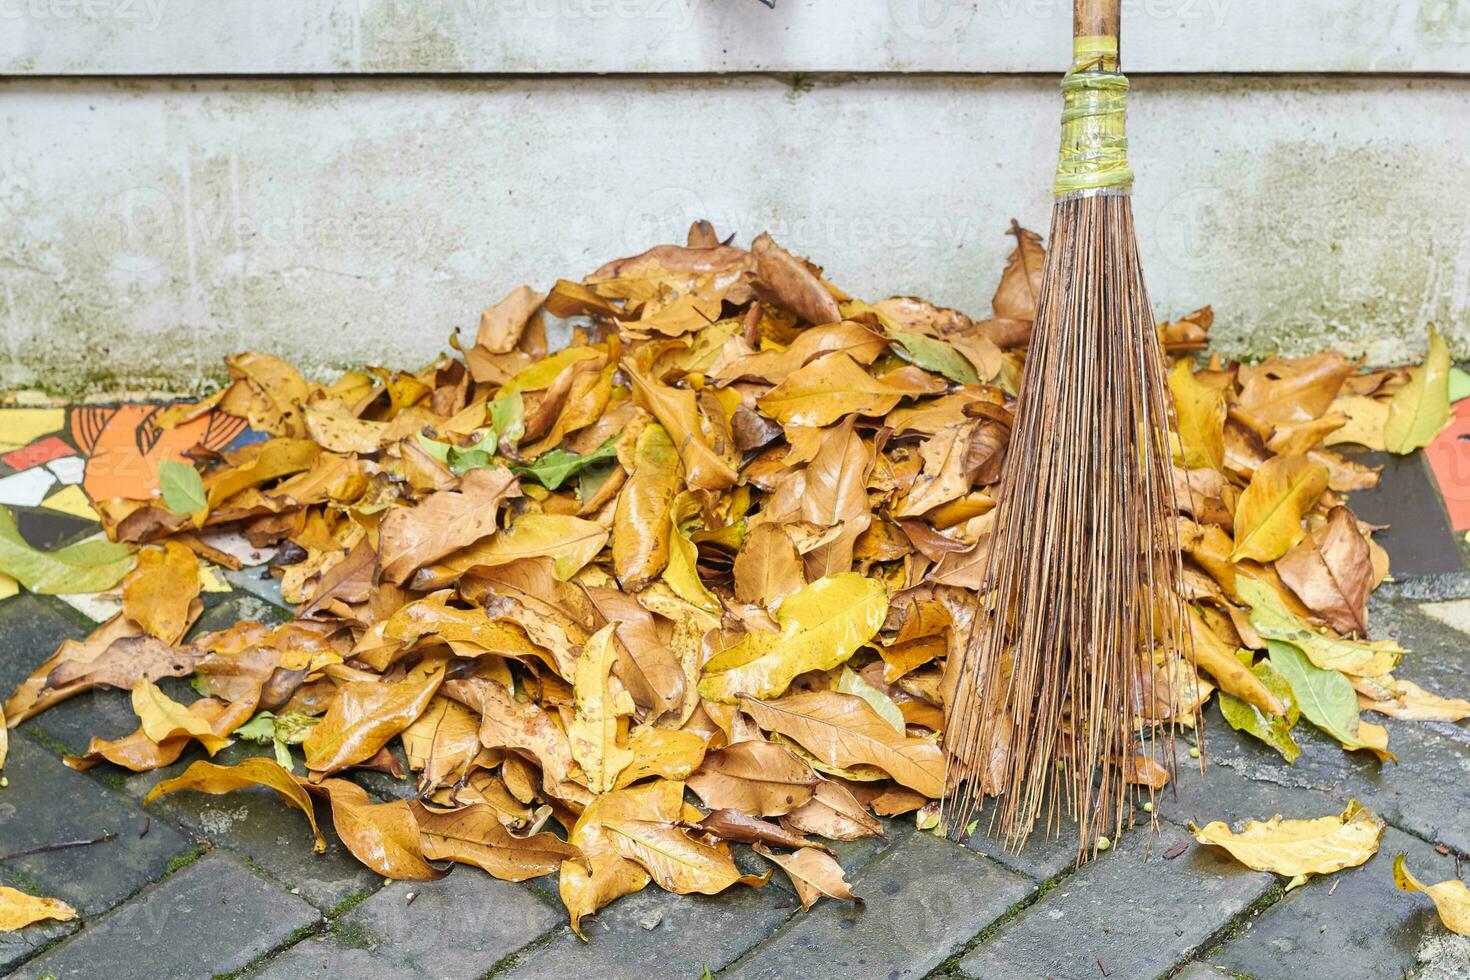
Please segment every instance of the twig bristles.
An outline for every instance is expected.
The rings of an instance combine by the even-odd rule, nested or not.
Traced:
[[[1079,861],[1094,852],[1099,835],[1121,832],[1135,791],[1129,771],[1153,757],[1153,741],[1140,739],[1144,705],[1173,702],[1168,665],[1186,655],[1169,439],[1172,417],[1163,358],[1139,262],[1129,198],[1121,194],[1095,194],[1057,201],[1014,431],[1006,460],[980,613],[959,669],[948,722],[947,830],[961,836],[991,794],[1000,798],[992,820],[1008,847],[1020,847],[1046,810],[1048,831],[1057,833],[1068,815],[1077,822]],[[1163,759],[1172,771],[1172,744]]]

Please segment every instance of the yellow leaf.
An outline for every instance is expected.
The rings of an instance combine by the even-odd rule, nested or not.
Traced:
[[[1390,412],[1390,402],[1362,395],[1340,395],[1332,404],[1330,411],[1345,416],[1347,421],[1343,426],[1327,434],[1323,440],[1324,445],[1329,446],[1345,443],[1361,445],[1371,450],[1384,451],[1384,431]]]
[[[649,423],[638,434],[633,453],[633,469],[620,493],[616,504],[612,537],[612,550],[614,569],[623,588],[631,592],[639,591],[664,570],[669,561],[670,522],[669,513],[683,482],[682,463],[666,430],[657,423]]]
[[[1429,444],[1450,420],[1449,386],[1450,354],[1441,336],[1431,326],[1428,352],[1423,363],[1411,371],[1409,381],[1393,394],[1383,432],[1384,446],[1390,453],[1405,454]]]
[[[554,558],[554,574],[558,581],[568,581],[601,551],[608,538],[608,528],[595,522],[563,514],[527,513],[516,519],[509,529],[450,555],[437,564],[421,569],[412,581],[412,588],[419,591],[428,591],[456,582],[462,573],[473,567],[505,565],[522,559],[547,556]]]
[[[683,524],[698,513],[699,505],[694,495],[686,491],[673,499],[666,518],[669,529],[669,556],[662,578],[680,598],[708,612],[717,613],[721,610],[720,602],[704,585],[698,574],[697,567],[698,549],[682,528]]]
[[[127,616],[150,634],[169,645],[177,644],[202,609],[192,608],[201,588],[198,560],[193,551],[179,542],[170,540],[163,543],[161,548],[145,548],[139,551],[137,564],[122,582],[123,609]]]
[[[264,786],[276,790],[283,801],[305,812],[315,839],[314,851],[324,854],[327,842],[318,827],[310,797],[293,776],[271,758],[248,758],[235,766],[222,766],[204,761],[194,762],[179,776],[157,783],[144,799],[145,804],[183,788],[216,795],[257,786]]]
[[[1224,424],[1226,416],[1225,395],[1219,389],[1203,384],[1196,379],[1189,359],[1183,358],[1176,362],[1168,378],[1177,416],[1182,463],[1186,468],[1205,467],[1218,470],[1222,468],[1224,457]]]
[[[1340,816],[1285,820],[1278,815],[1265,822],[1247,821],[1244,830],[1237,834],[1221,821],[1212,822],[1201,828],[1190,822],[1189,827],[1197,842],[1223,847],[1240,863],[1255,870],[1267,871],[1289,877],[1325,874],[1362,864],[1375,854],[1387,824],[1353,800]]]
[[[617,658],[613,640],[616,623],[608,623],[587,641],[577,662],[574,682],[575,708],[568,735],[573,757],[584,770],[589,790],[600,795],[614,788],[619,774],[634,758],[634,753],[625,745],[618,745],[619,717],[633,713],[635,709],[632,699],[621,685],[612,678],[611,671]]]
[[[889,606],[883,583],[849,571],[821,579],[786,598],[776,615],[781,632],[747,632],[738,643],[707,661],[699,692],[713,701],[734,702],[741,694],[763,699],[781,695],[796,675],[812,670],[828,670],[846,661],[859,647],[873,638],[883,623]]]
[[[157,744],[181,735],[188,735],[198,739],[211,755],[230,743],[230,739],[215,734],[207,721],[171,699],[155,684],[146,678],[141,678],[133,686],[131,694],[132,707],[140,719],[142,730],[150,740]]]
[[[1393,867],[1395,883],[1400,890],[1422,892],[1428,895],[1434,903],[1442,923],[1449,930],[1460,935],[1470,935],[1470,890],[1464,882],[1456,878],[1426,886],[1411,874],[1406,866],[1405,855],[1401,853],[1396,856]]]
[[[757,403],[761,410],[785,426],[827,426],[847,415],[855,413],[870,416],[883,415],[895,407],[903,394],[870,374],[845,353],[837,352],[818,358],[795,372],[760,398]]]
[[[1387,674],[1372,678],[1354,678],[1360,708],[1407,720],[1456,722],[1470,717],[1470,700],[1459,698],[1446,698],[1435,694],[1410,681],[1396,679]]]
[[[1243,559],[1270,561],[1279,557],[1300,541],[1306,532],[1302,525],[1302,517],[1310,509],[1327,485],[1328,473],[1325,467],[1315,464],[1300,456],[1276,456],[1258,467],[1238,502],[1235,517],[1235,546],[1230,558],[1237,562]]]
[[[392,737],[403,731],[422,714],[437,691],[445,675],[442,668],[429,670],[419,669],[398,683],[388,684],[377,680],[352,682],[343,686],[330,708],[303,743],[307,767],[315,773],[329,774],[372,758]]]
[[[0,885],[0,932],[16,931],[36,922],[47,921],[71,921],[78,915],[72,907],[58,899],[32,896],[7,886]]]

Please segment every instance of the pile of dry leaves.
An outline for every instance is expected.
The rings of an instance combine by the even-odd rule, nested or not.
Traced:
[[[346,848],[384,877],[429,880],[454,860],[514,881],[556,872],[572,923],[652,881],[668,891],[709,893],[766,880],[738,868],[729,844],[744,841],[788,874],[807,907],[821,896],[852,897],[824,840],[880,834],[879,817],[918,811],[919,826],[934,828],[943,783],[946,670],[969,633],[1042,265],[1040,237],[1015,226],[1016,244],[985,323],[914,298],[857,301],[764,235],[739,249],[697,224],[686,246],[661,246],[540,292],[522,286],[484,313],[473,345],[416,373],[369,368],[321,386],[272,356],[247,352],[228,361],[233,383],[211,400],[170,410],[164,426],[218,408],[271,438],[163,468],[161,498],[99,502],[109,536],[142,549],[75,556],[71,568],[113,567],[96,589],[121,581],[123,612],[84,641],[64,643],[4,704],[11,725],[96,685],[130,690],[140,729],[67,761],[148,770],[172,763],[196,740],[211,755],[237,737],[273,744],[276,753],[227,768],[199,760],[149,795],[269,786],[308,817],[319,849],[314,800],[325,800]],[[1249,365],[1193,362],[1211,325],[1208,308],[1163,327],[1180,421],[1177,484],[1197,663],[1155,662],[1171,702],[1144,706],[1159,725],[1188,724],[1218,686],[1226,720],[1292,759],[1299,714],[1344,744],[1390,758],[1385,729],[1359,717],[1360,708],[1408,718],[1464,718],[1470,703],[1441,699],[1394,675],[1404,650],[1366,639],[1366,596],[1388,573],[1386,557],[1343,500],[1378,474],[1331,447],[1346,442],[1410,452],[1446,422],[1449,359],[1438,339],[1424,367],[1365,373],[1336,353]],[[275,552],[271,567],[297,616],[278,627],[248,622],[181,642],[199,613],[200,562],[239,568],[240,539]],[[356,769],[400,770],[402,758],[417,777],[416,799],[379,803],[347,776]],[[184,705],[155,682],[187,676],[201,697]],[[549,350],[548,317],[572,322],[571,345]],[[38,576],[13,554],[7,570],[35,589]],[[1141,765],[1136,779],[1157,788],[1169,774]]]

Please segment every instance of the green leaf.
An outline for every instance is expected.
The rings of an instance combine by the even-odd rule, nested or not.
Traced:
[[[177,515],[194,515],[208,510],[207,498],[199,474],[192,464],[166,460],[159,463],[159,478],[165,508]]]
[[[1411,371],[1409,381],[1395,393],[1390,403],[1388,418],[1384,426],[1384,444],[1388,451],[1398,454],[1406,454],[1429,444],[1450,419],[1449,375],[1451,366],[1448,348],[1437,332],[1431,326],[1428,352],[1423,363]]]
[[[1300,749],[1292,737],[1291,729],[1301,714],[1289,683],[1267,660],[1251,668],[1252,672],[1270,692],[1288,706],[1284,717],[1266,715],[1253,705],[1222,691],[1220,701],[1221,714],[1234,729],[1251,734],[1276,750],[1291,764],[1300,754]]]
[[[1245,576],[1237,576],[1237,592],[1250,607],[1250,623],[1263,638],[1285,641],[1302,650],[1315,667],[1367,677],[1383,675],[1391,671],[1407,652],[1394,641],[1358,641],[1343,639],[1315,632],[1287,609],[1277,592],[1267,584]]]
[[[497,444],[492,450],[505,445],[515,446],[524,433],[524,417],[523,400],[519,391],[511,391],[496,398],[490,403],[489,412],[492,430],[496,436]]]
[[[482,448],[477,447],[465,449],[451,446],[447,461],[451,472],[458,476],[471,470],[494,465],[494,457],[492,453]],[[495,437],[491,435],[486,437],[493,443]]]
[[[1289,684],[1302,714],[1314,725],[1349,748],[1369,747],[1358,738],[1359,711],[1356,693],[1350,681],[1341,673],[1316,667],[1298,647],[1278,640],[1268,640],[1269,663]]]
[[[99,540],[85,541],[50,552],[35,549],[22,537],[8,508],[0,506],[0,571],[14,578],[29,591],[39,594],[95,593],[107,590],[118,583],[137,562],[130,546]]]
[[[1452,366],[1449,371],[1448,390],[1448,400],[1453,404],[1470,396],[1470,374],[1460,368]]]
[[[891,697],[874,687],[848,667],[844,666],[838,680],[836,690],[841,693],[857,696],[868,702],[879,716],[897,731],[901,735],[906,734],[906,724],[901,710]]]
[[[568,478],[599,462],[616,456],[616,436],[610,438],[594,451],[585,455],[580,455],[558,448],[545,453],[530,464],[513,467],[513,471],[531,477],[550,490],[558,489]]]
[[[899,345],[893,350],[904,360],[917,366],[943,375],[951,380],[961,384],[978,384],[980,379],[972,364],[951,345],[944,341],[918,334],[899,331],[892,331],[889,336]]]
[[[239,727],[231,734],[234,737],[259,743],[265,743],[273,741],[275,737],[275,717],[273,713],[268,711],[261,711],[244,724]]]
[[[423,449],[437,460],[448,465],[450,452],[454,447],[450,444],[429,439],[421,433],[416,433],[416,440]]]

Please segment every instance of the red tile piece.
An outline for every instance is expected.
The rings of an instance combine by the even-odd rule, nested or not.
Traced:
[[[0,461],[15,470],[20,471],[49,462],[54,459],[77,454],[77,450],[59,438],[52,435],[0,456]]]
[[[1454,403],[1451,422],[1424,450],[1454,531],[1470,530],[1470,398]]]

